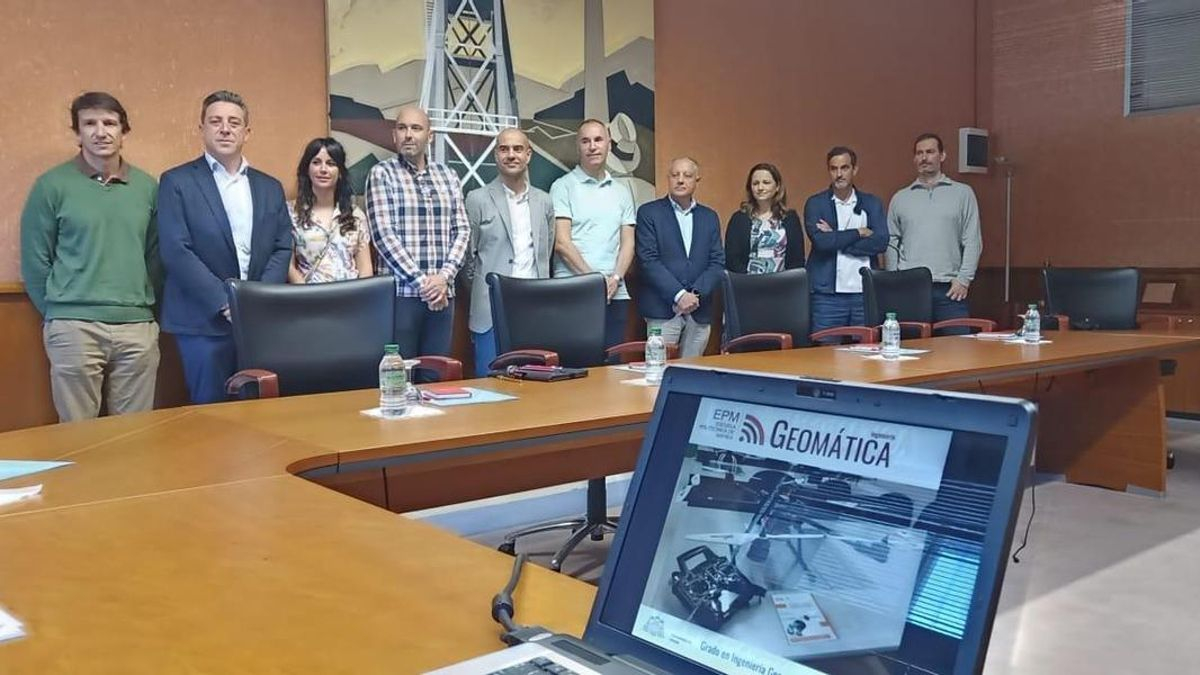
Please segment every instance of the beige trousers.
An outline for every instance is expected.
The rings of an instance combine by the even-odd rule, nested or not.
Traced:
[[[44,348],[51,364],[50,372],[53,401],[61,422],[93,418],[100,414],[102,391],[111,415],[152,409],[159,361],[158,326],[156,322],[117,324],[54,318],[43,325]]]
[[[711,324],[700,324],[690,315],[677,315],[671,319],[666,320],[649,318],[645,319],[648,328],[660,328],[665,343],[680,345],[680,358],[702,356],[708,343],[711,330]]]

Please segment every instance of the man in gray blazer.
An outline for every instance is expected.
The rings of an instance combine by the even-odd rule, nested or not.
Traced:
[[[554,249],[554,213],[549,194],[529,184],[528,165],[532,155],[532,148],[526,135],[520,129],[510,128],[500,132],[496,139],[495,160],[499,174],[491,183],[470,193],[464,202],[470,227],[470,241],[465,272],[471,286],[469,325],[474,349],[476,376],[484,376],[497,354],[486,277],[491,272],[519,278],[548,278],[550,274],[550,257]]]

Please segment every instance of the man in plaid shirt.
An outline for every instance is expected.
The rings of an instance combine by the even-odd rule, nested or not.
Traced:
[[[464,260],[469,240],[469,227],[464,208],[459,177],[445,165],[429,162],[427,155],[432,134],[428,115],[420,107],[408,105],[398,111],[392,137],[399,155],[374,166],[369,173],[366,190],[366,208],[371,236],[377,251],[394,276],[396,283],[395,339],[402,355],[409,358],[421,355],[449,355],[453,324],[454,280]]]

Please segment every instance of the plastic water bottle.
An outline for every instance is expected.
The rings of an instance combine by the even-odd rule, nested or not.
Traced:
[[[382,416],[386,418],[403,416],[409,405],[406,395],[407,383],[407,368],[396,344],[387,344],[384,349],[384,355],[379,366],[379,405]]]
[[[1041,318],[1036,304],[1029,304],[1027,308],[1027,312],[1024,319],[1024,325],[1022,333],[1023,340],[1027,343],[1038,344],[1041,339]]]
[[[650,328],[645,346],[645,380],[652,385],[661,383],[666,360],[666,346],[661,334],[661,328]]]
[[[897,360],[900,355],[900,327],[894,312],[888,312],[882,327],[882,344],[881,353],[884,359],[891,360]]]

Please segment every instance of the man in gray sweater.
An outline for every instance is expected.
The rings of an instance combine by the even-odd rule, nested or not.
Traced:
[[[982,242],[977,200],[970,186],[947,178],[942,172],[945,153],[941,138],[932,132],[917,136],[914,146],[914,162],[918,176],[914,182],[898,191],[890,202],[888,218],[890,241],[885,256],[887,270],[898,270],[925,267],[931,271],[933,282],[933,308],[935,321],[969,316],[967,301],[970,284],[975,275],[982,250]]]

